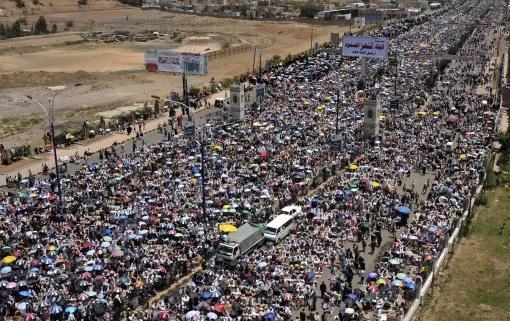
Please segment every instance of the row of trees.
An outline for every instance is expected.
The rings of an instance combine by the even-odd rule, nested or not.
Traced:
[[[0,24],[0,38],[4,38],[6,39],[10,38],[14,38],[23,36],[23,25],[26,25],[27,23],[25,18],[20,18],[15,21],[12,25],[5,24]],[[48,24],[45,19],[44,16],[40,16],[36,23],[32,26],[31,30],[31,34],[36,35],[47,34],[51,32],[48,29]],[[57,32],[57,28],[56,24],[52,24],[51,33]]]

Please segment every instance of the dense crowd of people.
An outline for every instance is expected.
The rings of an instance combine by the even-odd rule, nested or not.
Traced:
[[[266,321],[298,319],[304,320],[395,320],[404,315],[409,301],[413,299],[480,180],[486,155],[493,141],[495,93],[486,91],[490,66],[471,63],[450,63],[429,95],[423,92],[427,76],[437,69],[432,61],[409,59],[398,61],[400,109],[391,111],[388,106],[396,75],[387,60],[369,60],[367,75],[384,68],[381,79],[367,81],[366,97],[379,97],[382,107],[380,135],[373,141],[362,140],[363,114],[358,98],[362,67],[360,59],[341,58],[327,53],[315,53],[272,68],[261,76],[269,89],[263,105],[249,113],[244,123],[224,125],[214,120],[203,127],[206,147],[207,213],[203,215],[201,204],[201,156],[199,142],[180,134],[170,135],[154,145],[133,146],[133,152],[108,152],[99,163],[92,163],[61,180],[65,187],[62,206],[58,206],[54,180],[39,177],[15,192],[7,191],[0,194],[0,299],[0,320],[12,320],[135,320],[255,320]],[[397,56],[443,54],[468,31],[462,24],[478,19],[488,24],[475,27],[463,45],[462,53],[474,55],[495,51],[501,27],[486,27],[501,20],[503,12],[493,2],[468,0],[469,6],[454,0],[445,11],[424,17],[395,21],[371,33],[389,39]],[[278,244],[256,249],[232,267],[208,263],[221,236],[217,224],[227,222],[239,226],[246,221],[265,223],[276,214],[274,210],[288,204],[301,204],[304,214],[296,219],[293,232]],[[152,304],[146,309],[135,310],[152,296],[201,265],[204,269],[175,294]],[[335,131],[335,105],[340,101],[339,130],[343,141],[341,153],[330,152],[330,138]],[[394,235],[387,248],[382,245],[388,234]],[[374,269],[367,272],[368,261],[375,259]],[[319,187],[312,198],[305,197],[310,190]],[[421,177],[425,182],[419,185],[411,177]],[[372,258],[379,247],[380,257]],[[477,68],[483,75],[471,72]],[[484,89],[482,94],[472,87]]]

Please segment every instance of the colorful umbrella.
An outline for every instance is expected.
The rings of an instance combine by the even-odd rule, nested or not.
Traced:
[[[63,310],[63,308],[59,305],[56,304],[52,306],[50,310],[50,314],[60,314]]]
[[[237,231],[237,229],[234,225],[228,224],[223,224],[219,225],[219,231],[225,233],[232,233],[236,231]]]
[[[14,262],[15,260],[16,262],[17,257],[12,255],[8,256],[7,256],[2,259],[2,262],[5,264],[9,264]]]
[[[165,320],[169,319],[170,315],[170,312],[167,310],[161,310],[160,312],[159,310],[158,316],[160,319]]]

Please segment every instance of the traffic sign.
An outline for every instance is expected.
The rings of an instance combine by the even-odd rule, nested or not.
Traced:
[[[340,135],[335,135],[332,137],[331,146],[331,151],[336,152],[340,152],[342,149],[342,145],[343,143]]]
[[[186,122],[185,126],[184,127],[185,131],[185,135],[190,137],[194,137],[195,135],[195,124],[192,122]]]

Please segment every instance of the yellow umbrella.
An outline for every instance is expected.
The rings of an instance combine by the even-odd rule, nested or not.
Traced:
[[[322,104],[321,104],[315,109],[319,111],[320,111],[324,109],[326,107]]]
[[[215,144],[214,147],[215,150],[222,151],[223,149],[221,145],[217,144]]]
[[[17,260],[16,256],[7,256],[2,259],[2,263],[9,264],[13,262]]]
[[[381,285],[386,284],[386,280],[382,278],[379,278],[376,282],[377,285]]]
[[[329,101],[329,99],[330,101],[332,97],[330,96],[326,96],[325,99]]]
[[[227,204],[223,206],[223,209],[230,209],[231,207],[231,206]]]
[[[422,116],[427,115],[427,112],[423,111],[419,111],[421,112],[417,112],[417,114]]]
[[[174,236],[177,237],[181,237],[184,235],[181,233],[175,233]]]
[[[435,111],[431,114],[435,116],[441,115],[440,114],[440,112],[439,111]]]
[[[348,167],[349,170],[354,171],[359,167],[355,164],[351,163]]]
[[[466,154],[460,154],[459,157],[461,159],[465,159],[467,157]]]
[[[237,231],[237,229],[234,225],[230,224],[223,224],[219,225],[219,231],[225,233],[232,233],[236,231]]]
[[[386,116],[384,115],[380,115],[379,120],[385,120],[386,118]]]
[[[380,187],[381,185],[381,183],[374,181],[373,181],[370,183],[372,187]]]
[[[307,100],[303,100],[303,104],[305,105],[309,105],[310,102]]]
[[[58,248],[54,245],[49,245],[47,248],[48,251],[56,251],[57,249]]]
[[[137,280],[134,285],[135,285],[135,287],[139,288],[143,286],[144,284],[144,283],[141,279],[137,279]]]

